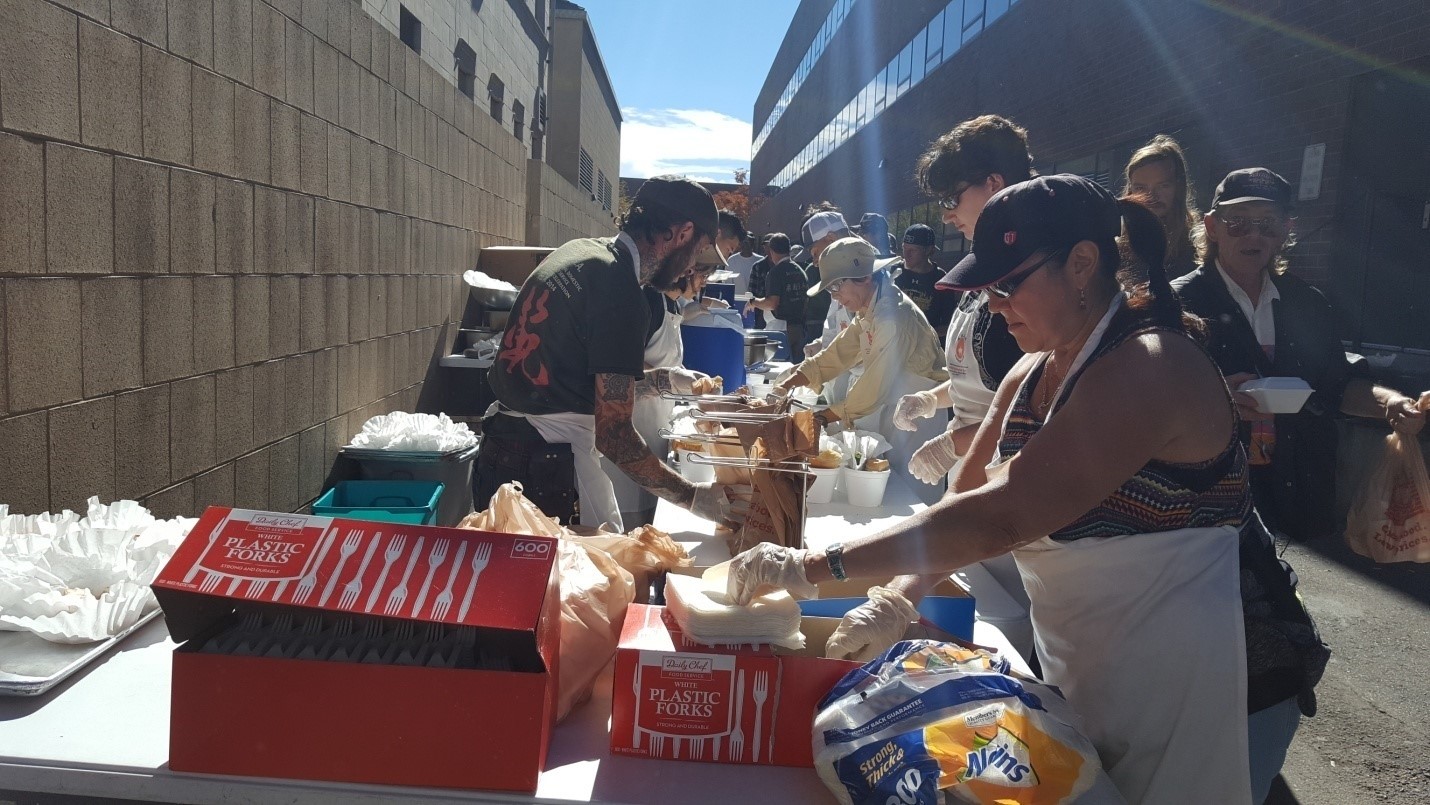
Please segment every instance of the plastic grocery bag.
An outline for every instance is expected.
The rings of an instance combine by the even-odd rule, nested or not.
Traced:
[[[602,549],[572,534],[521,494],[521,484],[513,482],[501,486],[493,496],[488,510],[467,516],[458,527],[512,534],[529,534],[559,538],[561,542],[558,560],[561,597],[561,632],[559,657],[557,719],[562,720],[578,704],[589,698],[595,679],[615,652],[626,611],[635,594],[633,576]]]
[[[1348,513],[1344,539],[1353,550],[1378,562],[1430,562],[1430,479],[1427,475],[1424,458],[1416,438],[1393,433],[1386,437],[1383,456],[1354,501]]]
[[[900,641],[878,658],[846,676],[822,701],[814,723],[813,744],[816,772],[843,805],[942,805],[947,802],[1053,805],[1060,803],[1119,803],[1123,801],[1103,771],[1095,747],[1080,731],[1080,720],[1055,689],[1035,680],[1013,675],[1007,661],[986,652],[928,640]]]

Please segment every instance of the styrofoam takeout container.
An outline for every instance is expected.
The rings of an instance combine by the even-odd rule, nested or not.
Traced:
[[[1256,401],[1258,410],[1264,413],[1275,414],[1293,414],[1299,412],[1314,390],[1304,379],[1297,377],[1269,377],[1251,380],[1241,385],[1237,390],[1250,396]]]

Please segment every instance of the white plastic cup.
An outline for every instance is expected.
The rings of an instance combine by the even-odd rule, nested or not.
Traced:
[[[811,467],[810,471],[815,480],[806,493],[806,502],[810,504],[826,504],[832,502],[838,477],[841,471],[840,467],[828,468],[817,468]]]
[[[713,464],[697,463],[690,458],[696,455],[705,455],[686,449],[679,450],[681,473],[684,478],[693,483],[713,482],[715,478],[715,468]]]
[[[857,470],[846,467],[841,471],[846,495],[850,504],[857,507],[872,508],[881,506],[891,471],[873,471]]]

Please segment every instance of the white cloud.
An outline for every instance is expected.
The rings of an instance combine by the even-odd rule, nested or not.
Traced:
[[[698,180],[727,183],[733,182],[733,170],[748,168],[752,131],[750,123],[712,110],[686,109],[646,109],[624,108],[621,132],[621,176],[641,178],[671,173],[686,175]]]

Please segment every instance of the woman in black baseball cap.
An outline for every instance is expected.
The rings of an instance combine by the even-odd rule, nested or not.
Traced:
[[[1025,356],[1004,381],[956,477],[951,495],[892,529],[824,551],[797,551],[764,544],[734,559],[729,574],[730,594],[740,603],[766,585],[811,595],[814,584],[832,578],[896,577],[894,590],[915,600],[939,578],[963,566],[1012,551],[1027,585],[1037,649],[1047,682],[1058,685],[1078,712],[1114,783],[1130,803],[1249,802],[1246,673],[1238,566],[1238,535],[1251,514],[1245,454],[1237,437],[1235,408],[1215,365],[1191,336],[1164,272],[1165,237],[1154,214],[1132,201],[1119,202],[1098,184],[1077,176],[1058,175],[1013,185],[992,196],[976,225],[973,252],[949,273],[960,289],[990,294],[989,308],[1005,317]],[[900,638],[908,623],[907,599],[892,596],[887,611],[869,607],[859,633],[875,650]],[[1150,283],[1125,294],[1116,276],[1121,264],[1117,238],[1125,224],[1131,250],[1151,271]]]

